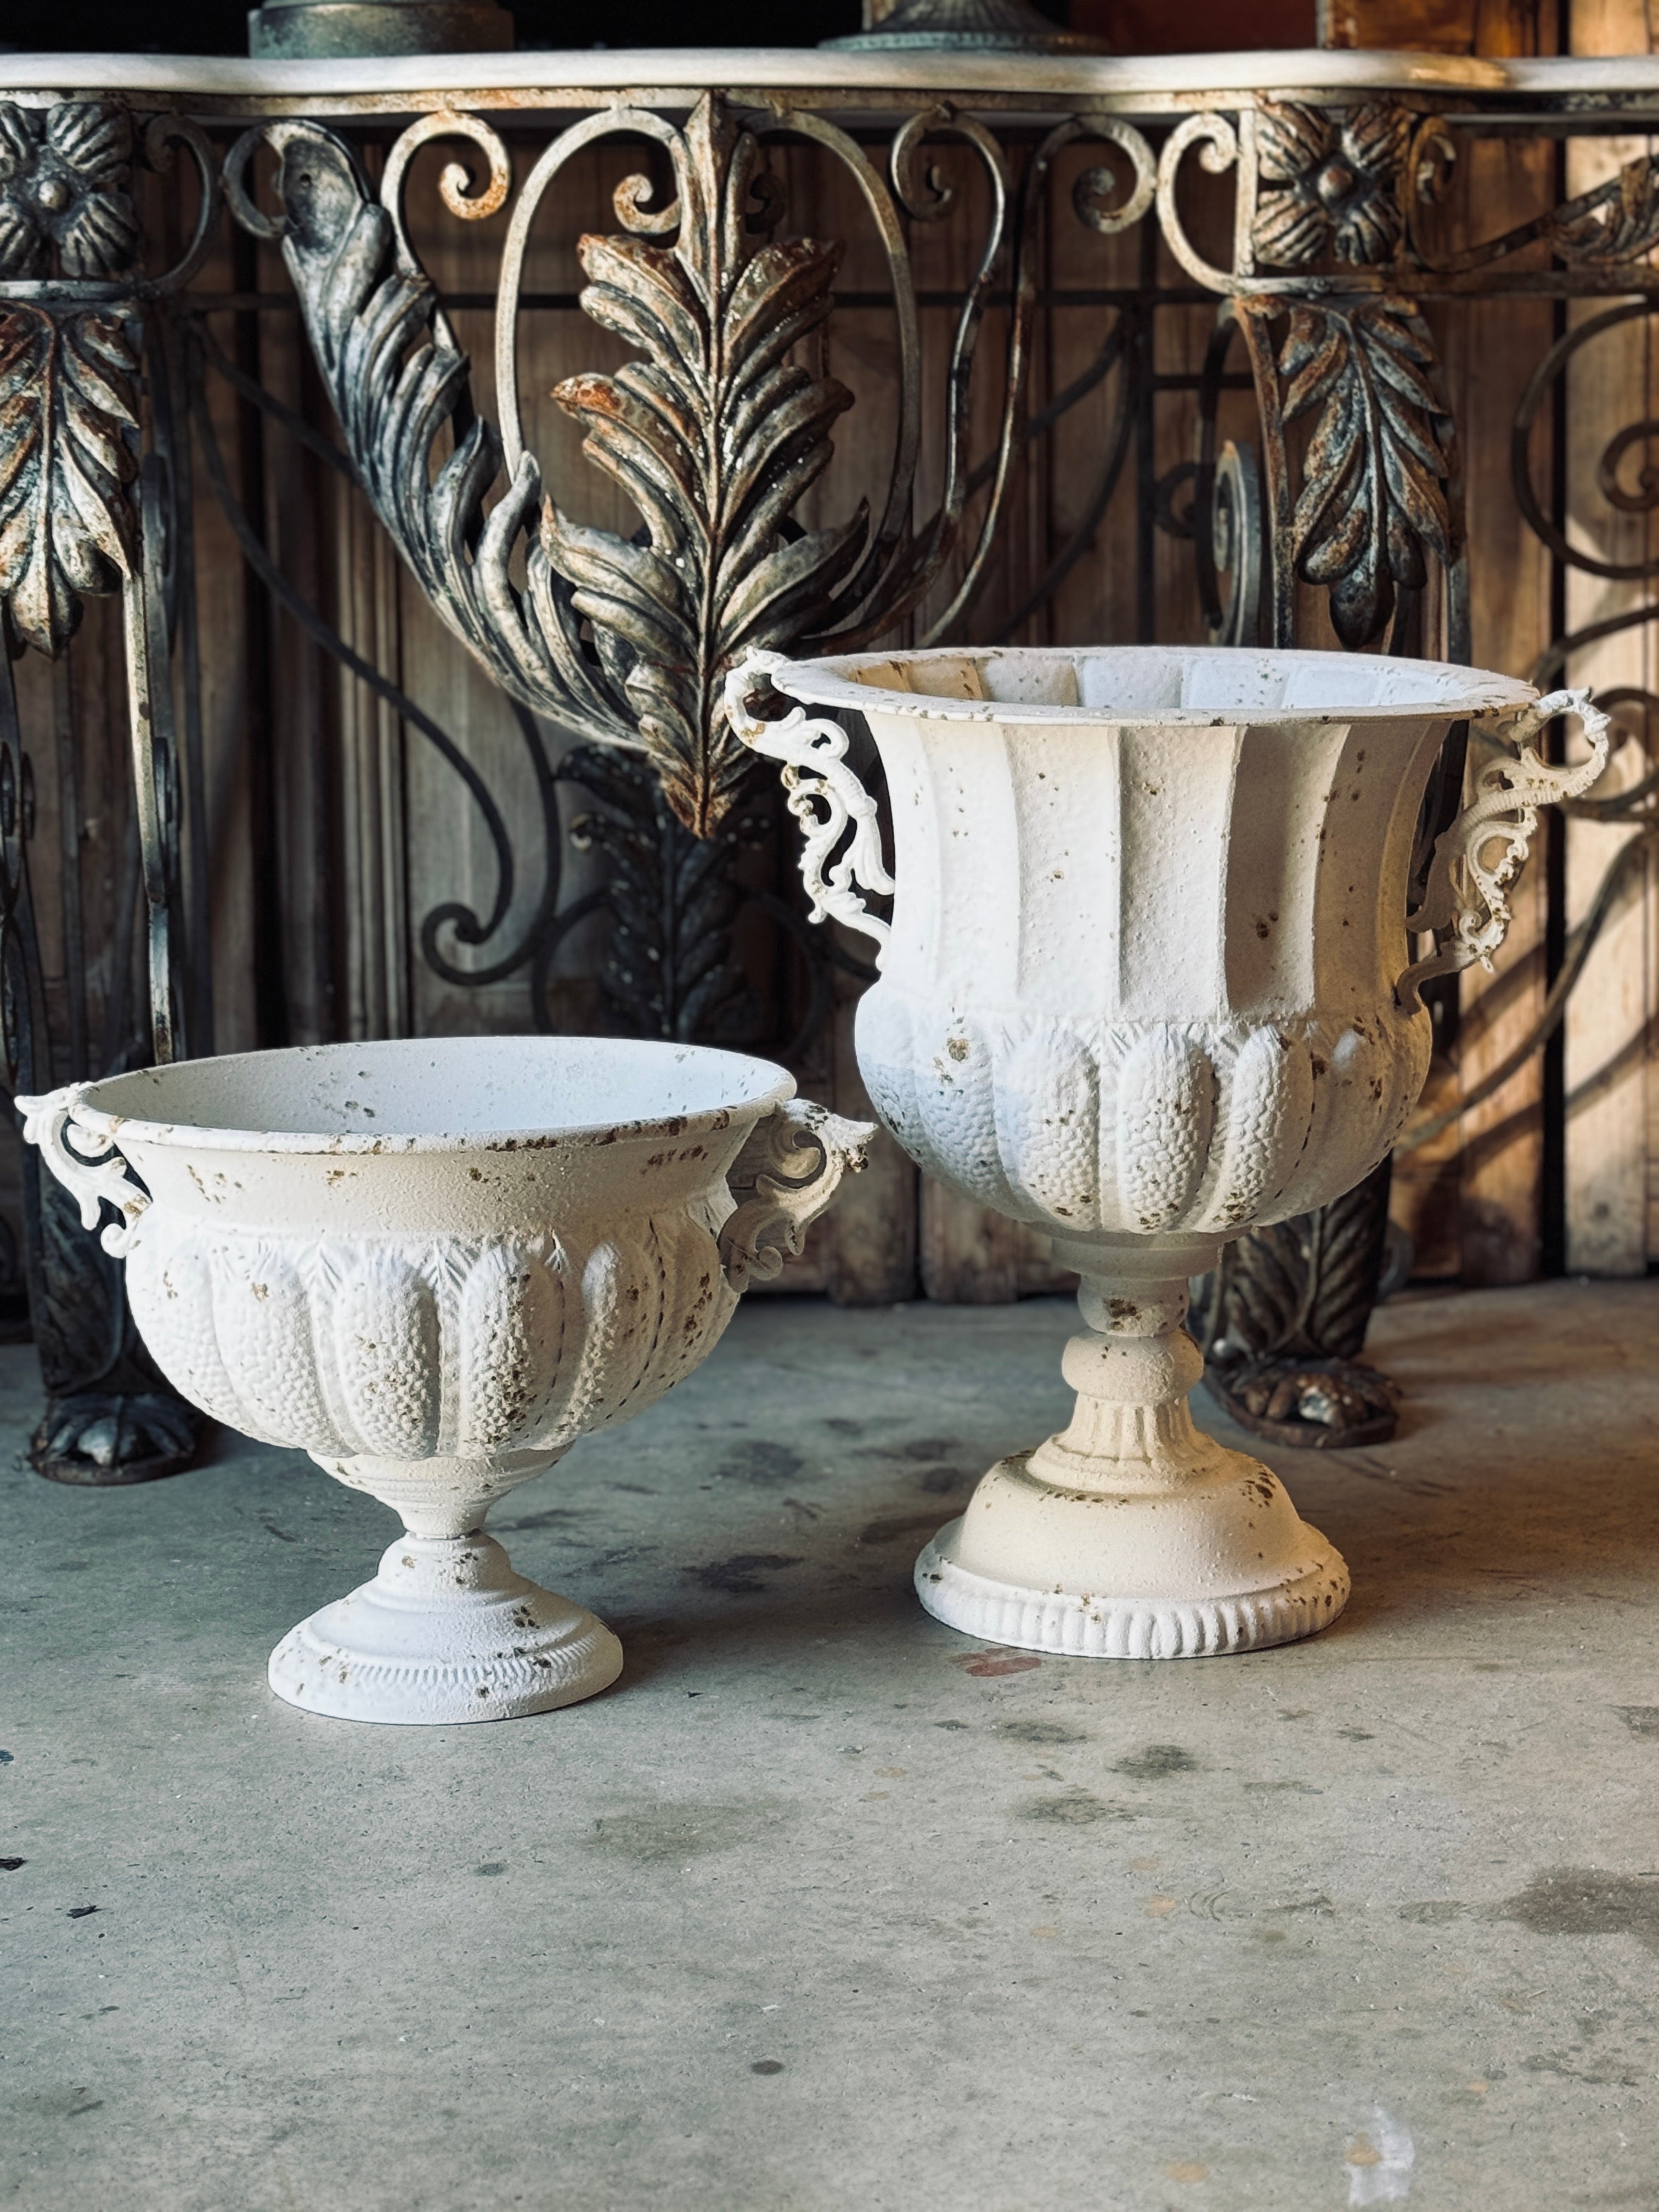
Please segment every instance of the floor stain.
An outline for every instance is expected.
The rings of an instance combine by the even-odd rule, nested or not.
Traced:
[[[1540,1872],[1522,1891],[1493,1909],[1492,1917],[1516,1923],[1534,1933],[1549,1936],[1591,1936],[1616,1934],[1633,1936],[1649,1949],[1659,1954],[1659,1875],[1623,1875],[1592,1869],[1556,1868]]]
[[[787,1446],[765,1439],[740,1443],[726,1452],[717,1471],[721,1476],[759,1488],[770,1488],[792,1481],[802,1470],[805,1463],[801,1454]]]
[[[784,1816],[782,1808],[769,1800],[718,1802],[666,1799],[642,1808],[623,1809],[596,1819],[588,1844],[590,1849],[643,1866],[679,1863],[739,1846],[777,1826]]]
[[[585,1562],[584,1571],[591,1574],[620,1565],[635,1563],[652,1556],[659,1548],[654,1544],[623,1544],[593,1555]]]
[[[1036,1655],[1013,1651],[1004,1649],[954,1655],[950,1662],[972,1677],[984,1679],[1001,1677],[1030,1671],[1041,1666],[1042,1660]]]
[[[998,1722],[997,1733],[1011,1740],[1025,1745],[1052,1746],[1084,1743],[1091,1740],[1086,1733],[1059,1723],[1018,1719]]]
[[[1637,2071],[1586,2070],[1571,2063],[1572,2054],[1557,2052],[1534,2055],[1521,2061],[1522,2072],[1547,2075],[1599,2086],[1614,2086],[1633,2088],[1642,2086],[1644,2076]]]
[[[1659,1738],[1659,1706],[1626,1705],[1614,1707],[1632,1734],[1641,1737]]]
[[[801,1556],[769,1553],[741,1553],[725,1559],[685,1568],[684,1575],[707,1589],[729,1595],[760,1594],[768,1587],[761,1577],[801,1564]]]
[[[1196,1771],[1200,1763],[1188,1749],[1174,1744],[1152,1744],[1115,1762],[1113,1771],[1139,1781],[1161,1779]]]
[[[918,1477],[919,1486],[929,1495],[947,1496],[974,1478],[965,1471],[951,1465],[941,1465],[924,1469]]]
[[[930,1535],[936,1532],[941,1524],[937,1512],[872,1521],[860,1530],[856,1540],[859,1546],[879,1546],[925,1533]]]
[[[1104,1820],[1129,1820],[1139,1816],[1126,1808],[1110,1804],[1085,1790],[1075,1789],[1053,1795],[1029,1799],[1017,1808],[1018,1817],[1029,1821],[1057,1826],[1088,1826]]]

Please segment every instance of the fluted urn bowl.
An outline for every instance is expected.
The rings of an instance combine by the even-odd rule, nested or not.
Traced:
[[[877,1111],[920,1167],[957,1192],[1052,1233],[1057,1259],[1080,1273],[1085,1331],[1067,1347],[1064,1372],[1080,1396],[1066,1432],[1000,1464],[918,1563],[918,1591],[934,1613],[980,1638],[1096,1655],[1182,1656],[1288,1640],[1334,1620],[1349,1590],[1345,1565],[1261,1464],[1196,1433],[1185,1400],[1202,1363],[1183,1329],[1187,1279],[1212,1267],[1224,1239],[1315,1207],[1353,1187],[1392,1146],[1427,1072],[1431,1024],[1417,993],[1422,977],[1489,954],[1504,933],[1503,887],[1524,854],[1538,802],[1586,787],[1606,748],[1574,769],[1551,769],[1521,739],[1567,706],[1603,724],[1580,694],[1540,702],[1527,684],[1451,665],[1335,653],[1154,647],[916,653],[802,662],[753,654],[728,686],[732,723],[755,749],[780,761],[805,836],[802,869],[816,908],[878,939],[880,971],[857,1014],[858,1061]],[[1466,720],[1497,746],[1466,815],[1440,839],[1407,945],[1408,896],[1425,783],[1450,726]],[[886,778],[894,856],[888,867],[875,803],[848,753],[861,719]],[[869,912],[861,892],[892,893],[890,923]]]
[[[406,1527],[372,1582],[298,1626],[271,1656],[270,1686],[294,1705],[337,1716],[405,1722],[495,1718],[566,1705],[606,1686],[623,1663],[617,1641],[587,1610],[520,1577],[481,1524],[492,1500],[556,1462],[581,1437],[644,1410],[707,1357],[752,1275],[775,1274],[870,1133],[793,1099],[793,1079],[769,1062],[707,1048],[600,1039],[510,1037],[345,1045],[232,1056],[154,1068],[18,1103],[48,1165],[77,1194],[89,1229],[106,1202],[123,1213],[104,1242],[125,1257],[130,1304],[148,1347],[178,1390],[210,1415],[262,1442],[305,1449],[331,1474],[395,1507]]]

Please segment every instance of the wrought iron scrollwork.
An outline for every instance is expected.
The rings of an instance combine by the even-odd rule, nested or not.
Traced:
[[[980,124],[944,112],[912,118],[895,139],[891,193],[853,139],[820,118],[792,115],[787,128],[829,148],[854,174],[895,270],[905,381],[890,495],[873,533],[865,510],[823,530],[800,530],[793,511],[830,461],[830,426],[850,396],[797,357],[827,316],[838,246],[772,236],[782,203],[762,168],[762,129],[744,128],[711,94],[680,131],[653,112],[617,106],[555,139],[523,182],[505,243],[497,310],[499,433],[471,410],[468,366],[397,218],[408,139],[393,149],[379,200],[347,142],[315,124],[271,124],[248,136],[226,161],[225,191],[240,222],[281,243],[356,475],[433,605],[514,699],[595,741],[645,754],[679,818],[697,836],[715,830],[748,766],[724,722],[723,675],[743,651],[811,639],[851,646],[899,619],[930,590],[956,540],[966,498],[968,401],[975,341],[1007,229],[1009,198],[1001,150]],[[543,486],[518,424],[515,332],[525,252],[542,201],[575,151],[617,133],[637,133],[663,148],[674,172],[674,198],[659,210],[642,176],[627,179],[615,197],[623,236],[585,240],[586,310],[638,350],[621,372],[566,380],[556,397],[586,427],[587,454],[623,489],[645,519],[641,542],[571,523]],[[914,526],[908,497],[920,448],[916,320],[897,210],[923,219],[945,204],[919,172],[919,149],[928,131],[963,138],[993,182],[993,220],[959,322],[949,392],[945,487],[931,520]],[[471,198],[448,173],[445,198],[459,215],[489,213],[505,195],[506,151],[477,118],[452,116],[413,126],[422,140],[447,130],[490,154],[491,188]],[[268,220],[248,200],[243,179],[258,136],[278,149],[280,217]],[[947,623],[972,599],[990,550],[1006,465],[950,610]],[[1006,452],[1023,385],[1025,314],[1016,316],[1005,396]],[[493,508],[485,501],[504,465],[510,482]]]
[[[201,265],[219,205],[212,155],[200,130],[185,118],[157,118],[139,135],[123,101],[61,100],[34,109],[0,102],[0,615],[8,648],[0,678],[0,978],[8,1074],[29,1088],[102,1072],[129,1052],[125,981],[132,906],[142,891],[149,935],[151,1019],[143,1057],[171,1058],[181,1048],[181,794],[173,713],[174,636],[192,651],[194,609],[184,594],[176,489],[167,471],[177,405],[161,306]],[[33,814],[33,782],[9,665],[10,652],[29,645],[61,664],[91,597],[120,594],[137,810],[100,1060],[88,1032],[81,931],[77,744],[68,674],[58,678],[56,740],[63,804],[67,1036],[52,1037],[26,860]],[[31,1154],[22,1165],[24,1243],[32,1320],[47,1393],[46,1415],[31,1446],[35,1466],[59,1480],[100,1485],[143,1480],[179,1468],[192,1455],[200,1420],[166,1389],[134,1332],[119,1269],[87,1239]],[[182,256],[159,276],[146,274],[131,183],[135,161],[164,171],[182,143],[195,163],[199,190],[195,223]],[[140,378],[147,387],[152,450],[141,459]],[[205,930],[196,951],[199,977],[207,977]]]
[[[1218,418],[1225,363],[1238,327],[1234,305],[1228,301],[1218,312],[1200,383],[1198,435],[1191,517],[1196,577],[1208,640],[1212,644],[1236,646],[1258,642],[1268,556],[1267,517],[1261,465],[1255,444],[1244,440],[1219,440]]]
[[[1615,282],[1659,244],[1659,165],[1650,153],[1624,163],[1616,174],[1494,237],[1449,252],[1438,249],[1432,240],[1431,210],[1446,204],[1459,155],[1458,141],[1443,118],[1433,114],[1419,121],[1404,171],[1407,235],[1413,261],[1422,269],[1444,279],[1471,276],[1540,242],[1583,283],[1601,277]]]

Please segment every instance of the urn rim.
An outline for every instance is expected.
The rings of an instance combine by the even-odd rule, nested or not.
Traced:
[[[1540,696],[1531,684],[1493,672],[1448,662],[1316,650],[1219,647],[1082,646],[1016,647],[941,647],[768,661],[767,678],[776,690],[803,704],[895,714],[919,720],[1097,726],[1103,724],[1212,728],[1249,723],[1309,726],[1392,721],[1412,716],[1445,720],[1479,720],[1528,705]],[[924,668],[954,662],[1017,664],[1033,674],[1069,665],[1153,663],[1162,660],[1221,672],[1227,662],[1260,672],[1265,664],[1310,677],[1339,666],[1376,687],[1398,685],[1398,696],[1345,703],[1277,704],[1243,698],[1232,705],[1157,706],[1053,703],[1042,700],[956,697],[864,683],[859,672],[884,668]]]
[[[741,1115],[755,1120],[795,1096],[795,1079],[781,1066],[755,1055],[666,1041],[567,1036],[489,1035],[283,1048],[143,1068],[87,1084],[71,1111],[76,1127],[107,1142],[174,1149],[356,1157],[580,1150],[725,1129]],[[264,1129],[243,1121],[155,1118],[131,1109],[152,1092],[217,1081],[234,1097],[238,1082],[336,1073],[372,1076],[377,1060],[386,1077],[410,1079],[445,1060],[464,1068],[492,1046],[509,1048],[496,1058],[557,1062],[611,1060],[619,1082],[647,1067],[665,1079],[678,1069],[687,1079],[688,1104],[629,1116],[577,1115],[412,1131],[380,1123],[380,1111],[343,1098],[337,1113],[349,1108],[370,1115],[374,1126]]]

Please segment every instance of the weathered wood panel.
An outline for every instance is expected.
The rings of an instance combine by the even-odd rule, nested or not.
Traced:
[[[1649,1028],[1653,1004],[1654,899],[1646,868],[1627,883],[1568,1007],[1565,1032],[1566,1261],[1572,1272],[1639,1275],[1647,1265]],[[1626,508],[1608,502],[1598,486],[1598,465],[1615,434],[1654,416],[1655,380],[1653,320],[1640,316],[1605,331],[1576,353],[1567,372],[1569,539],[1605,562],[1625,564],[1652,560],[1656,549],[1654,516],[1640,495]],[[1595,643],[1573,657],[1571,679],[1603,690],[1624,685],[1656,690],[1654,628],[1644,623]],[[1572,51],[1582,53],[1628,53],[1651,51],[1644,0],[1575,0],[1571,17]],[[1567,825],[1566,860],[1569,925],[1580,920],[1611,857],[1632,833],[1627,827],[1575,821]],[[1575,568],[1568,572],[1565,615],[1570,630],[1643,606],[1653,595],[1647,581],[1605,580]],[[1567,191],[1582,191],[1648,149],[1641,140],[1572,141],[1567,156]],[[1608,787],[1633,781],[1647,769],[1644,748],[1632,738],[1620,749]],[[1569,327],[1578,329],[1602,310],[1600,303],[1582,301],[1568,308]],[[1623,465],[1627,483],[1646,457],[1641,445]]]
[[[1549,640],[1552,566],[1547,549],[1527,526],[1516,504],[1505,434],[1530,374],[1552,342],[1552,310],[1547,302],[1476,302],[1442,319],[1449,392],[1460,429],[1471,541],[1471,648],[1475,665],[1525,676]],[[1535,1054],[1492,1097],[1462,1118],[1456,1244],[1462,1279],[1483,1285],[1531,1279],[1542,1260],[1543,1057]],[[1549,883],[1545,854],[1556,825],[1545,825],[1534,855],[1511,893],[1513,920],[1493,975],[1471,969],[1461,978],[1456,1060],[1462,1090],[1469,1092],[1526,1036],[1544,1009]],[[1473,149],[1468,193],[1492,228],[1524,220],[1549,193],[1553,155],[1546,146],[1489,142]],[[1549,483],[1548,421],[1540,425],[1534,457],[1543,483]]]

